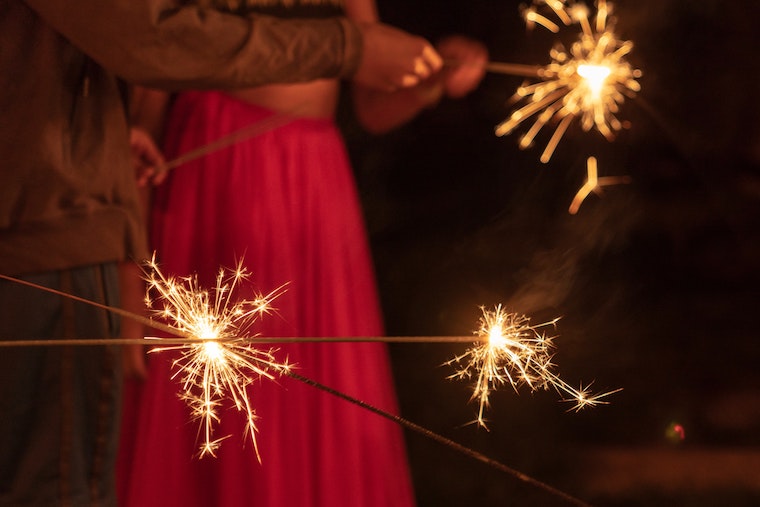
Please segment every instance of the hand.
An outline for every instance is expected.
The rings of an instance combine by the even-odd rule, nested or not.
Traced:
[[[394,91],[400,88],[407,88],[415,86],[420,82],[441,69],[443,61],[436,51],[425,39],[380,23],[358,24],[363,36],[363,52],[358,69],[354,77],[356,82],[367,87],[383,91]]]
[[[143,129],[133,126],[130,130],[130,145],[132,152],[132,157],[138,185],[145,186],[149,181],[155,185],[160,184],[166,178],[166,164],[163,156],[150,135]]]
[[[489,56],[486,47],[480,42],[458,35],[453,35],[442,40],[435,46],[447,65],[442,72],[442,79],[445,93],[449,97],[454,99],[463,97],[475,89],[484,77]]]

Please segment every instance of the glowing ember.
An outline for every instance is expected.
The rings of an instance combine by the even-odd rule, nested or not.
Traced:
[[[484,416],[485,409],[489,406],[489,396],[491,391],[500,385],[509,383],[516,392],[525,384],[531,390],[554,388],[559,393],[568,396],[561,401],[573,401],[574,405],[570,410],[579,410],[585,407],[606,403],[599,400],[617,391],[596,395],[589,394],[588,387],[573,388],[563,381],[553,371],[553,338],[541,333],[539,329],[554,325],[558,319],[535,326],[529,325],[529,319],[525,316],[507,312],[499,305],[492,311],[482,308],[483,314],[480,320],[480,327],[476,333],[481,339],[467,352],[451,360],[446,364],[456,364],[462,367],[451,378],[476,378],[472,399],[477,399],[479,403],[477,422],[480,426],[486,427]]]
[[[609,67],[596,65],[582,64],[577,67],[577,74],[582,77],[588,87],[591,94],[596,98],[600,98],[606,80],[612,71]]]
[[[633,47],[633,42],[619,40],[608,25],[608,16],[612,5],[604,0],[598,0],[595,21],[592,26],[589,9],[582,3],[568,4],[563,0],[535,0],[538,6],[547,6],[564,26],[580,25],[580,35],[567,51],[561,44],[557,44],[550,52],[551,63],[537,72],[543,81],[520,86],[514,97],[525,104],[513,112],[509,118],[496,127],[495,132],[500,136],[508,134],[533,115],[538,115],[529,129],[520,139],[519,146],[524,149],[531,146],[539,131],[550,122],[558,124],[539,160],[548,162],[562,137],[574,119],[578,118],[583,131],[588,131],[595,127],[607,140],[612,140],[615,132],[623,127],[615,116],[626,95],[632,98],[641,88],[636,80],[642,73],[633,67],[624,59]],[[536,5],[526,9],[523,14],[529,27],[538,24],[555,33],[559,31],[559,26],[538,13]]]
[[[568,209],[569,214],[575,214],[579,211],[580,206],[585,199],[592,191],[601,195],[602,187],[617,184],[623,184],[632,182],[630,176],[610,176],[598,178],[597,174],[597,161],[595,157],[589,157],[587,160],[587,180],[578,191],[572,201]]]
[[[177,370],[172,378],[180,377],[183,391],[181,397],[188,405],[194,418],[199,418],[204,440],[200,448],[200,456],[214,455],[224,437],[215,439],[213,425],[220,420],[217,411],[226,397],[231,398],[237,410],[243,412],[247,420],[246,428],[260,461],[256,440],[256,415],[246,388],[256,378],[272,379],[278,374],[286,373],[291,367],[287,362],[281,363],[276,361],[273,350],[263,351],[253,348],[249,331],[256,320],[272,310],[271,303],[281,292],[282,287],[267,295],[258,295],[252,300],[235,300],[233,296],[240,283],[248,279],[249,274],[240,262],[235,270],[220,269],[212,291],[200,289],[196,276],[177,278],[163,276],[154,258],[148,265],[150,272],[145,276],[148,283],[146,302],[149,307],[162,306],[153,312],[177,331],[178,335],[197,339],[197,343],[155,348],[151,352],[180,349],[183,354],[172,364]]]

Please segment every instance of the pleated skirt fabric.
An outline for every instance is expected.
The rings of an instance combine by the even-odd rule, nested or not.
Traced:
[[[285,285],[283,293],[272,302],[277,311],[262,317],[249,332],[265,337],[328,337],[381,336],[383,332],[371,258],[355,184],[343,141],[333,121],[320,119],[291,119],[279,127],[253,135],[173,169],[167,182],[157,188],[151,213],[151,241],[162,273],[173,276],[197,275],[200,286],[213,287],[220,268],[234,268],[240,261],[252,274],[237,296],[251,299],[256,292],[267,293]],[[230,404],[219,408],[216,437],[225,437],[214,457],[197,457],[203,439],[187,405],[180,397],[181,386],[171,366],[178,352],[149,353],[149,378],[144,382],[130,382],[126,386],[118,482],[123,507],[177,506],[336,507],[411,507],[414,501],[402,431],[396,423],[327,392],[286,376],[256,380],[247,389],[257,416],[259,461],[245,429],[246,417]],[[386,346],[379,343],[301,343],[262,346],[262,350],[276,347],[275,356],[294,364],[296,373],[395,415],[398,409]],[[188,92],[179,96],[170,113],[165,151],[168,160],[230,134],[282,117],[218,92]]]

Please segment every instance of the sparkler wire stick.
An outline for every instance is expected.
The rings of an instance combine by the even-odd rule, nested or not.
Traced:
[[[488,72],[515,76],[530,77],[545,77],[553,73],[544,67],[537,65],[490,61],[486,63],[485,70]],[[444,65],[452,67],[460,66],[464,62],[454,59],[445,59]]]
[[[252,123],[217,139],[209,143],[187,152],[166,163],[161,169],[164,170],[169,170],[213,152],[234,144],[240,141],[269,131],[292,122],[297,114],[296,110],[287,113],[277,112],[268,117],[263,120]]]
[[[117,307],[110,306],[99,303],[48,287],[24,280],[6,275],[0,274],[1,279],[47,292],[108,311],[123,317],[132,319],[152,328],[172,334],[181,336],[189,341],[192,337],[175,328],[162,323]],[[0,342],[0,346],[12,346],[11,343],[18,343],[20,347],[25,341],[28,346],[41,345],[80,345],[76,342],[86,342],[91,345],[100,344],[104,344],[108,345],[117,343],[116,339],[93,340],[81,339],[74,339],[70,340],[58,340],[54,343],[50,340],[22,340],[15,342]],[[142,341],[140,340],[127,340],[130,341]],[[99,341],[101,343],[93,343]]]
[[[90,305],[139,322],[149,327],[180,337],[176,338],[165,338],[147,337],[135,339],[121,339],[117,338],[109,339],[98,338],[88,339],[62,339],[58,340],[40,339],[9,340],[0,338],[0,347],[63,346],[138,345],[186,345],[198,343],[198,338],[189,335],[176,328],[119,308],[102,304],[61,291],[7,275],[0,274],[1,279],[68,298],[81,303]],[[244,339],[239,338],[207,339],[206,341],[223,343],[227,342],[267,344],[317,342],[374,342],[397,343],[457,343],[478,341],[477,337],[467,336],[422,336],[396,337],[382,336],[378,337],[359,336],[355,337],[259,337]]]
[[[553,73],[541,66],[535,65],[521,64],[501,62],[492,62],[494,61],[486,63],[486,71],[489,72],[515,76],[532,77],[545,77],[550,75]]]
[[[588,504],[550,485],[516,470],[477,451],[456,442],[397,415],[392,414],[335,389],[293,372],[290,368],[285,367],[277,370],[281,374],[287,376],[352,403],[444,445],[553,495],[579,506],[588,506]],[[163,338],[129,339],[125,340],[111,339],[35,340],[0,341],[0,346],[103,345],[153,343],[170,344],[179,346],[190,343],[198,345],[199,339],[186,337],[181,339]],[[268,338],[245,340],[230,338],[214,340],[208,339],[202,342],[238,342],[245,341],[262,343],[266,340],[282,342],[287,341],[344,341],[447,342],[472,342],[475,338],[469,337],[377,337],[329,338],[314,337],[296,338]],[[5,275],[0,274],[0,278],[64,297],[130,318],[175,334],[181,334],[181,330],[167,326],[124,310],[99,303],[54,289]],[[273,364],[262,358],[252,356],[245,359],[251,363],[260,364],[262,373]],[[207,441],[201,453],[213,454],[219,441],[211,442]],[[250,414],[251,407],[246,404]],[[255,432],[255,426],[249,430]]]
[[[534,333],[536,328],[554,324],[557,320],[537,326],[529,326],[527,317],[506,313],[499,305],[494,312],[484,310],[478,337],[449,336],[441,337],[257,337],[238,338],[233,334],[214,335],[202,339],[180,327],[168,326],[121,309],[104,305],[60,291],[0,274],[0,278],[49,292],[128,317],[183,338],[103,339],[38,340],[0,340],[0,347],[73,345],[84,346],[130,344],[160,345],[160,350],[176,349],[184,346],[197,347],[202,344],[210,346],[249,347],[255,344],[296,342],[389,342],[404,343],[423,342],[476,343],[475,347],[451,360],[448,365],[466,360],[467,365],[451,376],[461,378],[470,377],[475,370],[479,373],[473,398],[480,398],[480,410],[477,421],[484,426],[483,412],[488,403],[488,395],[492,388],[507,381],[516,389],[518,384],[525,383],[535,389],[539,384],[545,387],[549,385],[571,397],[562,401],[575,401],[574,410],[603,403],[599,400],[619,390],[591,396],[587,388],[573,389],[551,371],[551,357],[548,353],[552,339],[538,334],[531,338],[526,338],[525,332]],[[176,296],[178,288],[172,282],[171,287],[164,295],[171,297]],[[518,370],[519,375],[515,378],[507,371],[510,365]],[[159,279],[150,279],[157,288],[157,281],[171,282],[159,274]],[[262,361],[257,357],[247,357],[244,366],[249,366],[251,361]],[[290,370],[284,366],[277,371],[284,373]],[[590,177],[596,174],[591,170]]]
[[[264,133],[275,129],[285,125],[296,119],[303,106],[298,106],[287,112],[276,112],[270,116],[262,120],[254,122],[206,144],[184,153],[156,168],[161,172],[165,172],[176,168],[186,163],[244,140]]]
[[[306,343],[357,343],[370,342],[393,343],[471,343],[483,340],[472,336],[384,336],[372,337],[366,336],[344,337],[274,337],[259,336],[251,338],[204,339],[206,342],[246,344],[246,345],[261,344]],[[198,338],[170,338],[147,337],[131,339],[99,339],[67,339],[55,340],[37,339],[15,340],[0,340],[0,347],[57,346],[89,346],[112,345],[155,345],[159,346],[170,345],[189,345],[198,343]],[[168,328],[173,332],[177,331],[173,328]],[[124,316],[132,317],[132,314]],[[156,322],[151,320],[151,324]]]
[[[571,495],[548,484],[523,473],[483,454],[397,415],[392,414],[372,405],[329,387],[289,370],[282,374],[326,392],[392,421],[407,429],[411,430],[492,467],[555,496],[563,499],[575,505],[588,507],[589,504]]]

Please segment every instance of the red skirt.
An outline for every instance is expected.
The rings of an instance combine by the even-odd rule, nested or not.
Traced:
[[[299,119],[201,157],[173,170],[168,181],[158,187],[152,210],[152,242],[163,273],[178,276],[197,273],[201,284],[211,288],[220,267],[234,267],[242,257],[256,291],[267,293],[287,283],[286,291],[273,302],[278,311],[263,318],[252,332],[265,336],[381,336],[382,328],[370,253],[349,161],[339,132],[330,120]],[[119,478],[122,506],[379,507],[406,507],[414,504],[401,428],[395,423],[326,392],[289,377],[254,382],[247,388],[256,412],[261,464],[245,432],[246,417],[233,408],[220,410],[216,436],[227,436],[215,456],[198,459],[199,425],[179,396],[179,380],[172,380],[172,352],[149,354],[149,379],[126,386]],[[302,343],[279,346],[275,356],[295,364],[297,373],[391,413],[398,412],[387,351],[382,343]],[[167,160],[271,116],[271,112],[213,91],[181,94],[173,108],[168,125]]]

